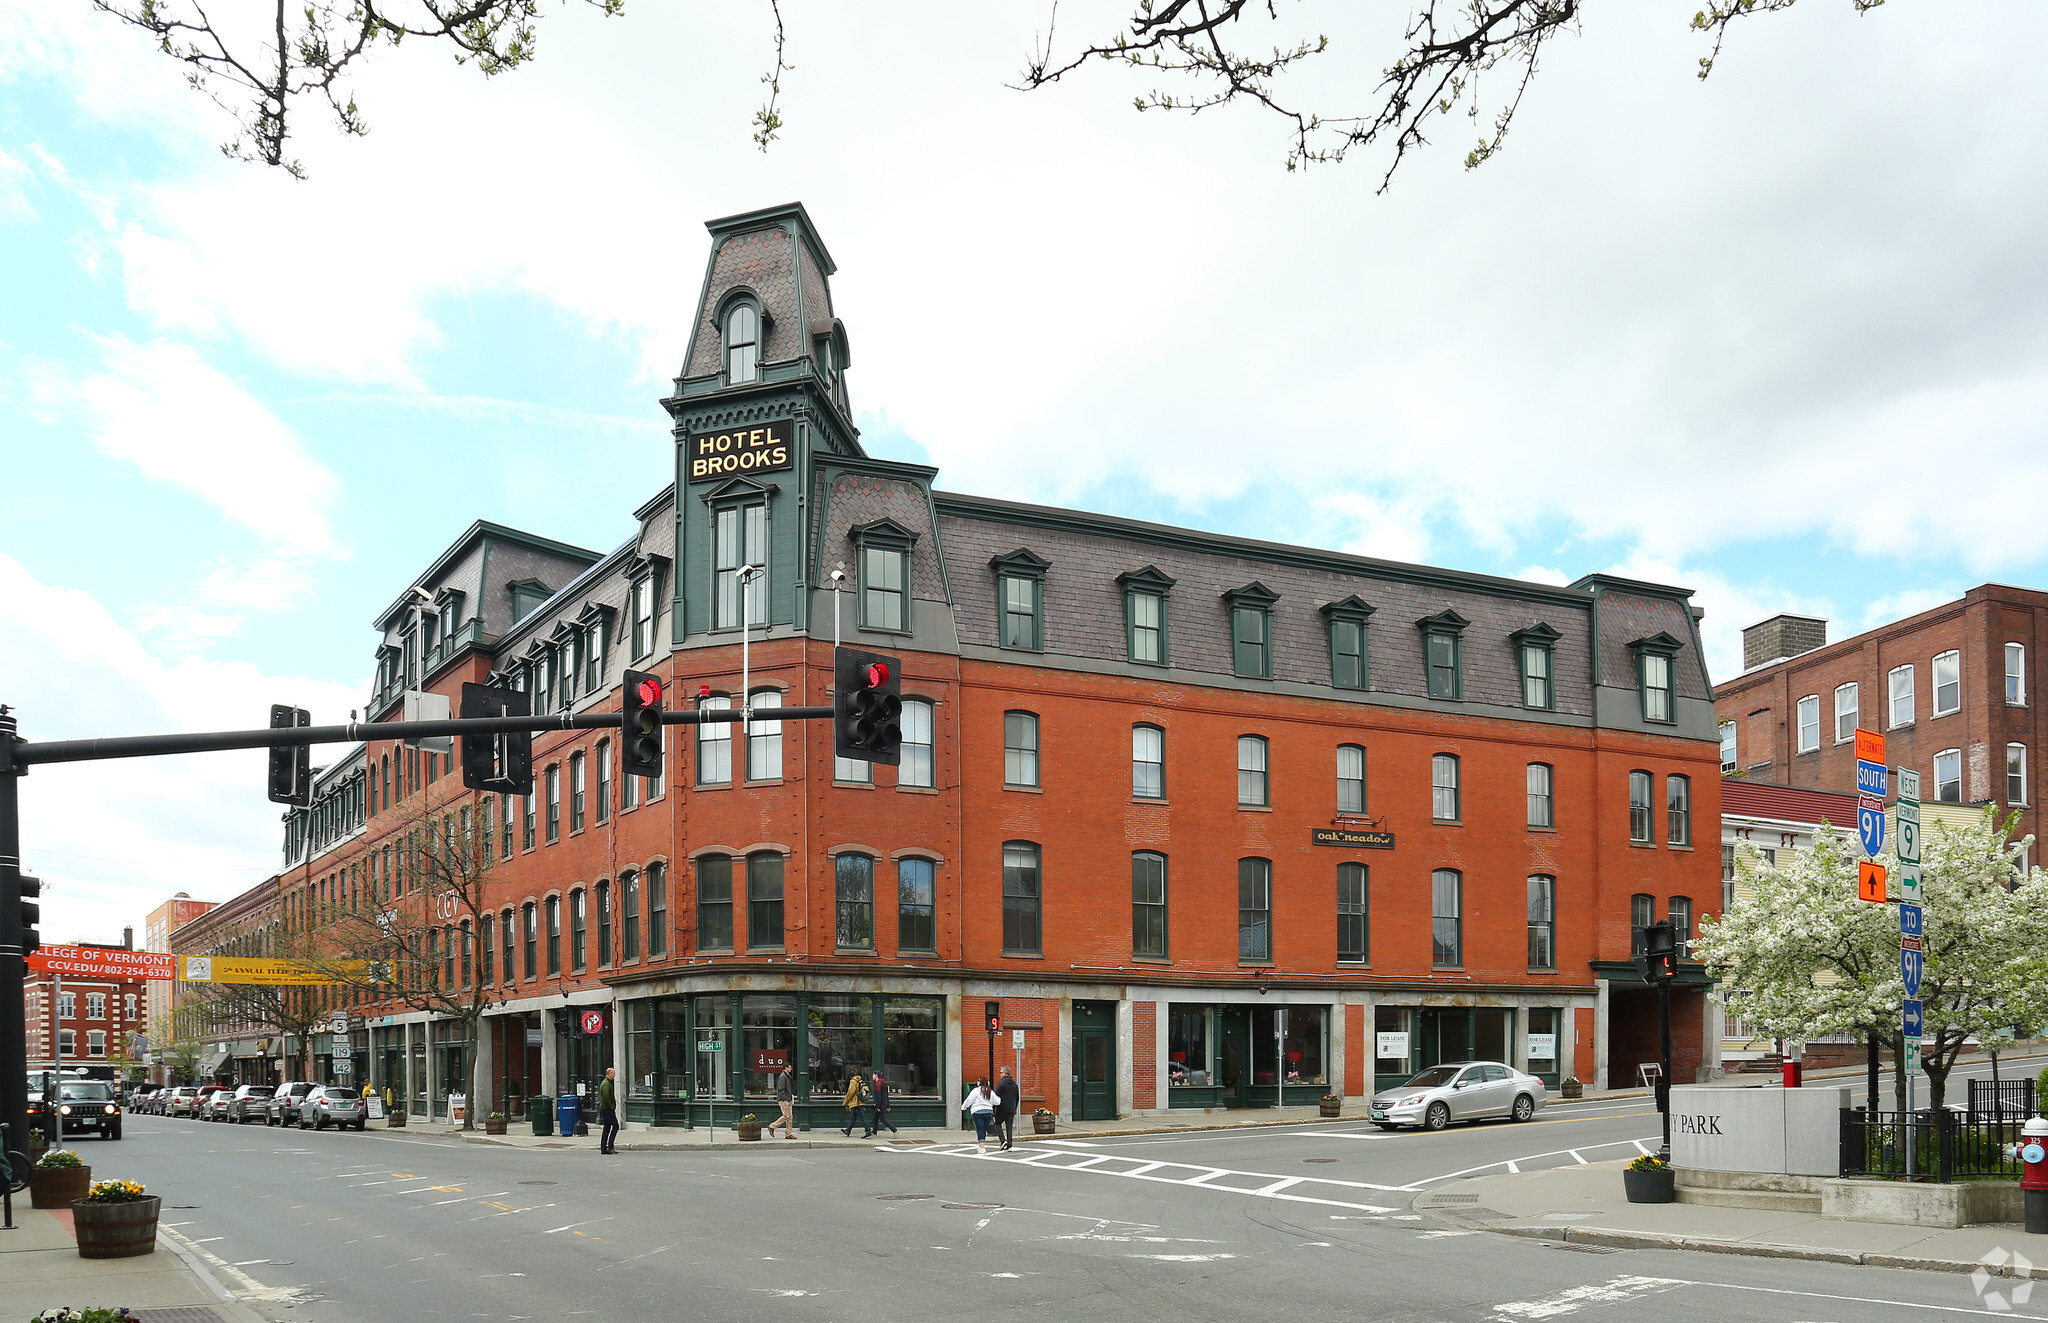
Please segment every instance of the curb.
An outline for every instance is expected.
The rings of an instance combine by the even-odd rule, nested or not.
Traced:
[[[2014,1273],[2012,1265],[1823,1249],[1815,1247],[1744,1242],[1574,1227],[1479,1227],[1439,1215],[1436,1220],[1450,1221],[1464,1229],[1481,1229],[1511,1237],[1621,1249],[1676,1249],[1745,1256],[1833,1263],[1846,1265],[1970,1274],[1980,1271],[1996,1277],[2031,1278],[2031,1273]]]

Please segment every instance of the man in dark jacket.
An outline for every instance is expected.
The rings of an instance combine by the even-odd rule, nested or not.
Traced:
[[[1010,1066],[999,1067],[999,1078],[995,1088],[997,1103],[995,1114],[1001,1150],[1010,1150],[1014,1145],[1014,1124],[1020,1102],[1019,1086],[1012,1077]]]
[[[878,1134],[880,1128],[886,1126],[893,1134],[900,1133],[889,1116],[892,1105],[890,1098],[889,1086],[883,1073],[878,1071],[871,1074],[874,1096],[874,1124],[870,1134]]]
[[[616,1154],[616,1139],[620,1128],[617,1111],[615,1068],[607,1068],[603,1079],[598,1086],[597,1099],[601,1121],[601,1154]]]

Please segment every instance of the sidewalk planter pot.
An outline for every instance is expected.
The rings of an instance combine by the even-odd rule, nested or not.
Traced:
[[[1324,1118],[1336,1118],[1341,1115],[1342,1099],[1335,1096],[1325,1096],[1319,1101],[1320,1111],[1320,1116]]]
[[[754,1142],[760,1140],[762,1126],[757,1116],[749,1114],[740,1118],[736,1123],[738,1138],[742,1141]]]
[[[1668,1167],[1651,1170],[1626,1169],[1622,1172],[1627,1200],[1632,1203],[1670,1203],[1675,1201],[1675,1172]]]
[[[1562,1098],[1569,1100],[1581,1099],[1583,1095],[1583,1084],[1576,1079],[1567,1079],[1562,1082],[1560,1089]]]
[[[31,1203],[33,1207],[47,1209],[66,1208],[85,1197],[91,1185],[91,1167],[53,1167],[34,1166],[30,1172]]]
[[[393,1110],[387,1114],[387,1128],[405,1128],[407,1121],[406,1113],[401,1110]]]
[[[1035,1134],[1047,1135],[1055,1133],[1056,1114],[1047,1111],[1041,1110],[1033,1114],[1033,1129]]]
[[[161,1199],[150,1196],[140,1199],[121,1202],[102,1202],[87,1198],[74,1201],[71,1205],[79,1255],[83,1258],[97,1259],[139,1256],[154,1253]]]
[[[486,1135],[493,1136],[504,1136],[507,1132],[507,1119],[500,1115],[486,1118],[484,1127]]]

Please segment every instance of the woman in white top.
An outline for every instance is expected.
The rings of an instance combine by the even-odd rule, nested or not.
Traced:
[[[971,1111],[976,1131],[978,1153],[985,1153],[987,1135],[992,1123],[997,1105],[997,1098],[984,1077],[978,1079],[963,1103],[962,1111]]]

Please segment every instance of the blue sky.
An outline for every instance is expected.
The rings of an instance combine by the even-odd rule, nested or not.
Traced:
[[[0,312],[0,438],[13,499],[0,544],[0,690],[33,738],[257,723],[273,700],[341,719],[371,674],[370,618],[476,517],[608,551],[672,464],[660,398],[683,353],[713,216],[802,199],[841,266],[833,291],[853,341],[852,395],[872,452],[939,464],[943,485],[1496,573],[1558,579],[1606,569],[1698,588],[1712,664],[1729,671],[1741,626],[1783,608],[1829,615],[1837,637],[1949,598],[1976,582],[2048,583],[2048,530],[2024,496],[2048,476],[2042,86],[2029,62],[2048,16],[2018,0],[1891,6],[1857,19],[1846,2],[1811,1],[1741,27],[1713,80],[1697,82],[1684,14],[1657,5],[1597,16],[1554,48],[1502,158],[1467,174],[1458,124],[1377,196],[1378,162],[1286,174],[1281,126],[1247,111],[1188,120],[1136,114],[1115,71],[1028,96],[1009,90],[1041,16],[1027,6],[968,20],[943,5],[896,7],[886,21],[795,4],[784,139],[764,155],[746,137],[768,48],[765,11],[632,5],[622,20],[550,10],[534,66],[488,82],[424,46],[380,59],[356,85],[373,134],[345,142],[305,118],[305,183],[219,156],[228,123],[134,33],[71,4],[0,12],[0,224],[10,258]],[[44,771],[29,780],[29,862],[53,880],[53,932],[108,936],[175,889],[224,897],[271,867],[278,829],[253,756]],[[1385,55],[1385,22],[1326,7],[1337,45],[1316,91],[1337,98]],[[1061,15],[1108,30],[1114,4]]]

